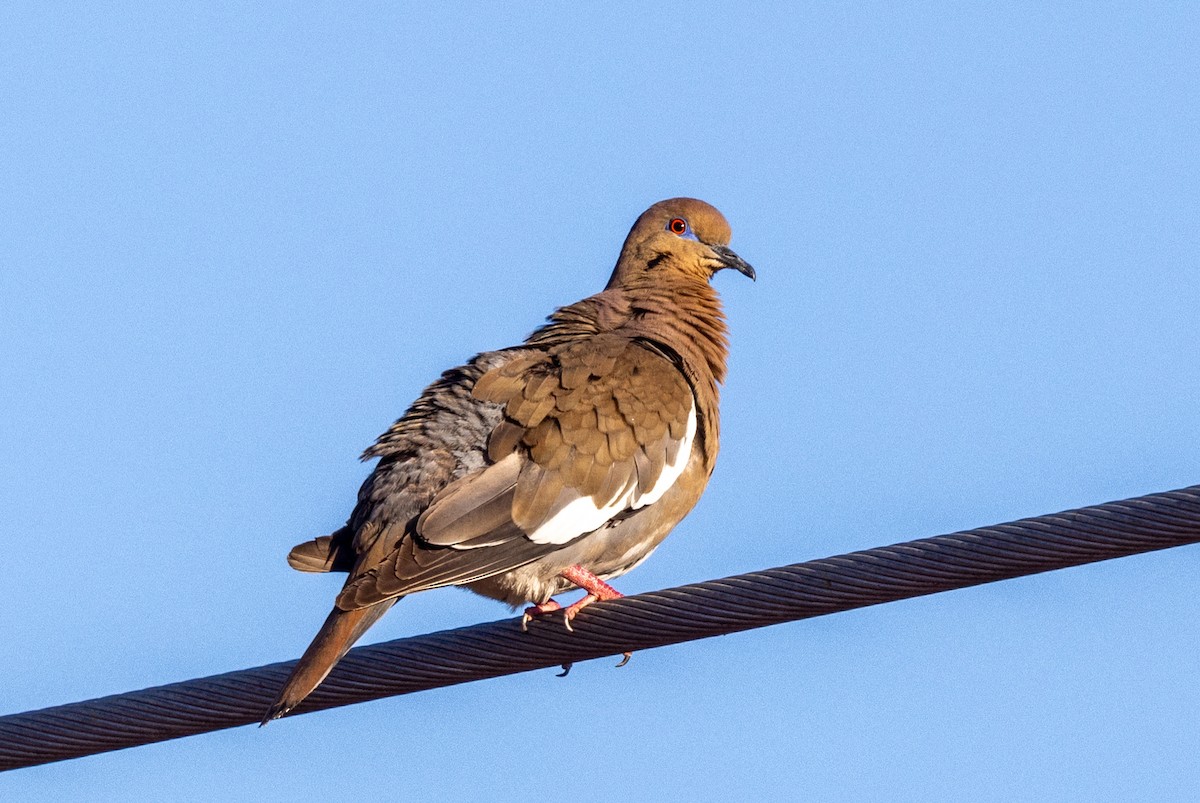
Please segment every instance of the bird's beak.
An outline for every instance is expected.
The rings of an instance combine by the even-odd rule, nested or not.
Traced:
[[[752,280],[756,280],[756,274],[754,268],[729,248],[725,246],[709,246],[719,261],[724,268],[731,268],[748,277]]]

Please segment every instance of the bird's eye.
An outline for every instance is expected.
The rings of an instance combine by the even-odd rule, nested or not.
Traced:
[[[688,225],[687,221],[681,218],[673,218],[668,225],[668,229],[676,235],[684,235],[688,230]]]

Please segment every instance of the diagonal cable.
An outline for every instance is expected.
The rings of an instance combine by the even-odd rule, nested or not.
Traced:
[[[596,604],[581,611],[572,634],[554,617],[534,622],[524,634],[515,618],[353,649],[293,715],[376,699],[709,637],[1200,541],[1200,485],[1187,488],[688,585]],[[39,710],[0,717],[0,770],[30,766],[258,722],[296,662],[288,661]]]

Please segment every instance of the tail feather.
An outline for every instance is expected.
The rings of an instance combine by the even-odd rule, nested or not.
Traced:
[[[263,725],[290,712],[306,698],[325,678],[336,664],[371,625],[375,623],[400,597],[394,597],[357,610],[347,611],[334,607],[314,639],[297,663],[276,700],[267,711],[261,723]]]
[[[287,559],[290,566],[295,569],[307,572],[349,572],[353,567],[357,556],[353,547],[352,534],[347,526],[330,535],[322,536],[295,546],[289,554]]]

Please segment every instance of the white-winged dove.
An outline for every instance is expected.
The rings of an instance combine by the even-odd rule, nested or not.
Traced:
[[[605,582],[639,565],[698,501],[713,470],[718,449],[718,386],[726,374],[727,332],[719,298],[708,282],[717,271],[730,267],[754,279],[753,268],[728,248],[730,227],[719,211],[698,199],[676,198],[652,205],[633,225],[605,291],[558,310],[520,346],[483,353],[443,374],[363,456],[380,461],[359,492],[357,505],[344,528],[293,548],[287,561],[301,571],[350,573],[330,615],[292,673],[264,722],[289,712],[311,692],[365,630],[405,594],[456,584],[517,607],[532,601],[525,618],[561,609],[566,623],[587,603],[621,596]],[[578,587],[587,595],[563,610],[551,596]]]

